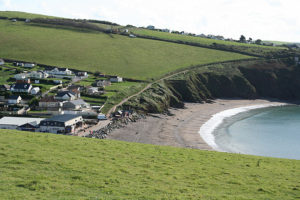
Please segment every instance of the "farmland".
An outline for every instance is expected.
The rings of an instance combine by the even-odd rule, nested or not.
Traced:
[[[215,50],[165,42],[136,38],[131,38],[119,35],[112,35],[96,32],[80,30],[71,30],[60,28],[53,28],[30,25],[22,22],[13,23],[7,20],[0,20],[0,42],[1,46],[0,53],[0,57],[13,59],[17,59],[45,64],[71,68],[95,72],[96,71],[112,75],[119,75],[124,77],[144,80],[148,80],[154,78],[158,78],[170,72],[180,69],[186,68],[193,65],[204,64],[231,60],[246,59],[251,57],[234,53]]]
[[[196,45],[200,45],[206,47],[215,48],[219,48],[230,51],[235,51],[243,53],[256,55],[259,56],[265,56],[271,53],[274,53],[282,51],[286,49],[287,48],[281,47],[265,46],[259,45],[242,43],[230,41],[226,41],[213,39],[204,38],[178,34],[173,34],[169,33],[150,30],[139,28],[134,28],[130,31],[139,36],[146,36],[146,37],[159,39],[176,42],[185,43],[192,43]]]
[[[185,149],[112,141],[80,138],[40,133],[34,133],[0,130],[0,145],[1,149],[0,158],[0,196],[4,199],[124,199],[177,199],[295,199],[299,198],[300,192],[299,173],[300,161],[283,159],[266,158],[260,157]]]

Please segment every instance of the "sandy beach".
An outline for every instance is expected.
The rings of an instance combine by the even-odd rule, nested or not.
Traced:
[[[108,139],[149,144],[173,146],[177,147],[192,148],[206,150],[213,150],[201,137],[199,133],[200,127],[208,121],[214,115],[225,110],[241,107],[248,106],[272,104],[272,105],[284,103],[277,101],[260,99],[254,100],[232,99],[218,99],[211,103],[206,103],[202,104],[196,103],[185,103],[185,109],[170,109],[171,115],[156,114],[149,116],[145,119],[140,120],[137,122],[128,124],[126,127],[115,130],[109,134]]]

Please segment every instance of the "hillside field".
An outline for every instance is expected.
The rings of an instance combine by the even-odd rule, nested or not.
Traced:
[[[119,75],[125,77],[145,80],[160,77],[167,73],[194,65],[205,64],[224,61],[251,58],[251,57],[234,53],[190,46],[172,43],[136,38],[130,38],[126,36],[116,35],[112,35],[84,30],[71,30],[67,28],[53,28],[30,25],[23,22],[18,22],[14,23],[8,20],[0,20],[0,57],[5,58],[16,59],[33,62],[90,71],[94,72],[97,71],[112,75]]]
[[[242,199],[300,199],[300,161],[294,160],[280,159],[214,152],[130,143],[114,141],[82,138],[42,133],[19,132],[14,130],[0,130],[0,193],[1,199],[127,199]]]

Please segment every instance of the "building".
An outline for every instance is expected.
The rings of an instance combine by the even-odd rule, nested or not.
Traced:
[[[55,110],[57,110],[63,106],[63,103],[55,99],[54,96],[47,96],[43,97],[39,102],[39,105],[40,109]]]
[[[10,86],[6,84],[2,84],[4,85],[0,85],[0,91],[4,92],[5,91],[9,91],[10,90]]]
[[[86,72],[78,72],[77,75],[80,76],[87,76],[89,74]]]
[[[25,63],[24,66],[26,68],[33,68],[35,65],[36,64],[30,63]]]
[[[14,75],[14,78],[17,80],[23,80],[27,78],[29,76],[25,73],[22,73]]]
[[[0,66],[5,64],[5,61],[2,59],[0,59]]]
[[[165,32],[170,33],[170,30],[168,29],[162,29],[162,32]]]
[[[156,29],[155,28],[155,26],[151,25],[147,26],[147,29],[152,30]]]
[[[29,73],[28,72],[27,77],[35,79],[44,79],[49,77],[49,74],[45,72],[41,71],[33,71]]]
[[[53,80],[53,83],[56,84],[62,84],[63,83],[62,80]]]
[[[114,83],[123,82],[123,78],[122,77],[114,76],[110,78],[110,82]]]
[[[22,129],[18,127],[20,127],[24,125],[29,123],[40,124],[41,121],[45,119],[43,118],[33,118],[15,117],[2,117],[4,118],[0,119],[0,129],[19,129],[23,130]]]
[[[32,89],[32,85],[27,83],[15,83],[17,84],[13,84],[11,87],[11,91],[15,93],[30,93],[31,89]]]
[[[111,81],[105,80],[99,80],[101,81],[97,81],[96,84],[97,87],[103,87],[111,85]]]
[[[87,92],[89,95],[98,94],[99,92],[99,91],[98,87],[89,87],[88,89],[87,87]]]
[[[40,88],[38,87],[34,87],[33,89],[32,87],[31,93],[32,95],[36,95],[40,92]]]
[[[80,98],[81,94],[80,96],[82,86],[76,85],[72,85],[67,88],[68,90],[68,91],[72,92],[75,96],[76,98]]]
[[[78,99],[76,100],[68,101],[63,103],[63,109],[66,110],[79,110],[85,108],[90,108],[90,105],[83,100],[82,99]]]
[[[60,93],[59,91],[55,97],[53,97],[57,100],[62,101],[71,101],[76,99],[76,94],[72,92],[68,91],[60,91]]]
[[[74,73],[67,68],[55,68],[49,71],[46,72],[50,75],[71,75]]]
[[[75,133],[76,129],[80,127],[82,127],[83,121],[83,120],[82,116],[66,114],[62,115],[57,115],[45,120],[41,121],[40,126],[40,130],[41,132],[58,133],[64,134]]]
[[[8,99],[8,104],[20,104],[22,99],[21,96],[15,95],[14,96],[10,96]]]

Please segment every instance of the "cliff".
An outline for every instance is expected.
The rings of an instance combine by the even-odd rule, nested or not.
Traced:
[[[137,110],[144,112],[157,113],[165,112],[170,107],[180,108],[184,107],[184,102],[196,102],[194,103],[208,102],[215,98],[243,98],[247,99],[264,98],[275,98],[285,100],[293,100],[300,99],[300,66],[295,66],[292,61],[288,59],[282,60],[271,60],[221,64],[207,67],[200,67],[192,70],[187,73],[182,73],[171,78],[155,84],[149,89],[137,97],[132,99],[122,107]]]

